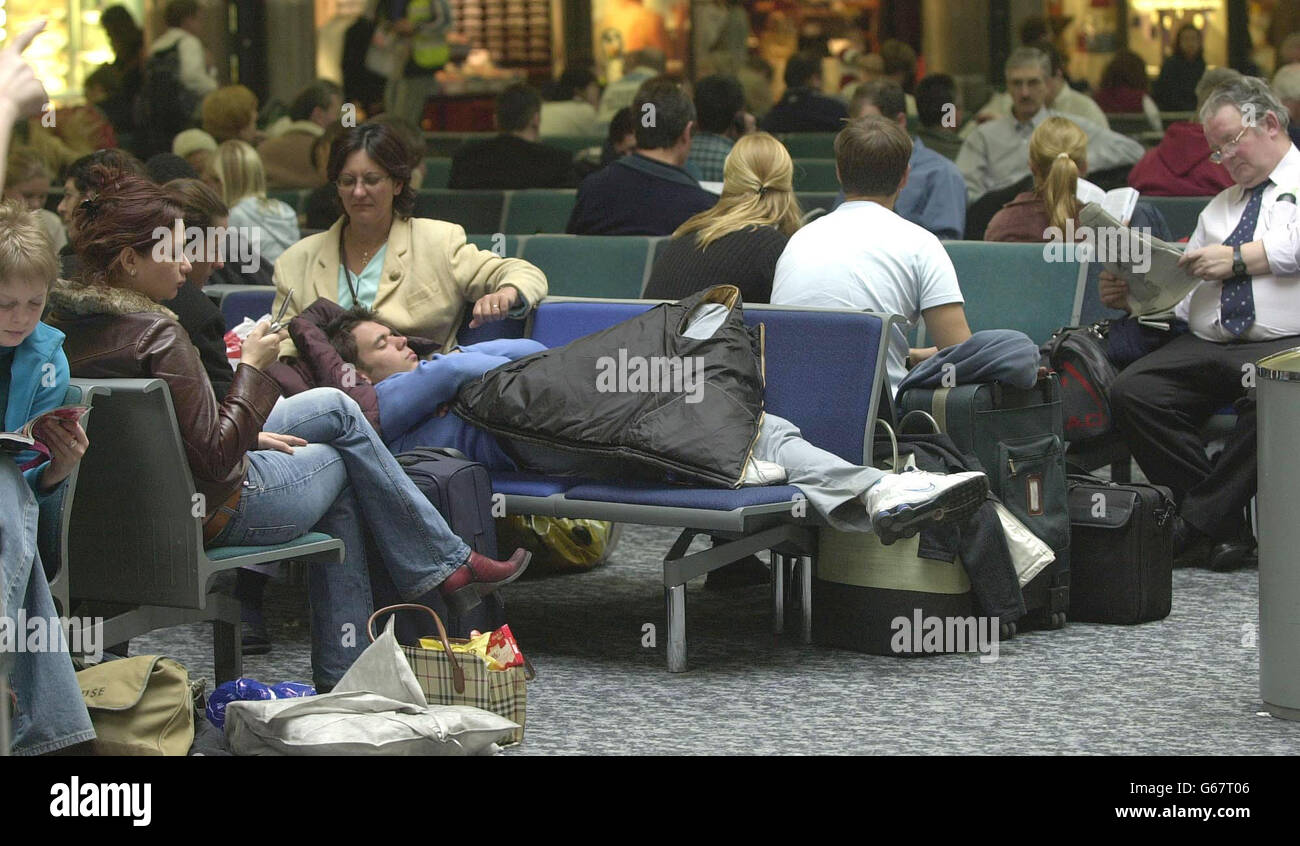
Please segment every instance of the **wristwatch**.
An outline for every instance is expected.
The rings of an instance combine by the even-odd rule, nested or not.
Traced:
[[[1238,276],[1247,275],[1247,267],[1242,255],[1240,246],[1233,246],[1233,257],[1232,272],[1233,276]]]

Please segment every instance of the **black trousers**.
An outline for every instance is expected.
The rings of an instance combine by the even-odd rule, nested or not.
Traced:
[[[1182,517],[1197,529],[1218,540],[1232,540],[1243,531],[1243,513],[1257,489],[1257,453],[1256,412],[1252,364],[1273,353],[1300,345],[1300,336],[1264,342],[1220,343],[1208,341],[1187,333],[1122,370],[1111,391],[1111,403],[1116,425],[1149,481],[1172,488]],[[1217,410],[1236,403],[1238,422],[1215,461],[1208,459],[1198,431]]]

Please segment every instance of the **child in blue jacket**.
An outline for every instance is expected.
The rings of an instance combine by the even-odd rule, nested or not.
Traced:
[[[32,450],[0,458],[0,664],[9,677],[14,700],[13,751],[17,754],[44,754],[95,738],[76,678],[61,626],[48,624],[58,616],[36,545],[40,510],[56,505],[64,484],[89,444],[78,422],[60,420],[39,426],[34,436],[50,450],[50,460]],[[65,403],[70,373],[62,348],[64,334],[40,321],[48,291],[57,276],[58,262],[48,237],[32,215],[15,203],[0,204],[0,415],[5,431],[18,431],[28,421]],[[43,622],[36,624],[47,636],[37,638],[33,621],[39,617]]]

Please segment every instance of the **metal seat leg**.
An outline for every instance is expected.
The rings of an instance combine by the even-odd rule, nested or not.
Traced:
[[[772,629],[774,635],[782,635],[784,630],[785,603],[785,556],[774,551],[771,553],[772,561],[771,587],[772,593]]]
[[[804,644],[812,644],[812,593],[813,561],[811,557],[805,556],[800,558],[800,577],[799,581],[800,591],[801,637]]]
[[[687,655],[685,635],[686,615],[686,605],[685,584],[681,584],[665,588],[668,626],[667,657],[668,671],[673,672],[684,672],[687,668]]]

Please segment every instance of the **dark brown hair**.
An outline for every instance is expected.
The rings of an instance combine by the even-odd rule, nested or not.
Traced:
[[[398,131],[390,126],[374,122],[368,122],[347,131],[336,138],[331,147],[326,178],[332,183],[336,182],[349,157],[359,151],[363,151],[394,180],[402,183],[402,191],[394,196],[393,209],[395,214],[402,217],[410,217],[414,210],[415,192],[411,184],[411,152]]]
[[[162,186],[168,197],[180,207],[187,227],[192,226],[203,228],[210,227],[215,219],[228,217],[230,211],[215,190],[208,184],[200,179],[188,178],[179,178],[167,182]]]
[[[190,18],[202,12],[199,0],[173,0],[166,5],[164,12],[164,21],[168,27],[180,27]]]
[[[1100,89],[1117,88],[1129,88],[1146,92],[1149,87],[1149,81],[1144,60],[1131,50],[1119,50],[1105,68],[1100,83]]]
[[[120,171],[112,171],[97,165],[92,171],[91,179],[101,187],[83,200],[74,212],[72,243],[80,262],[84,280],[96,284],[106,284],[119,263],[119,253],[128,246],[140,253],[150,253],[157,240],[154,232],[159,228],[174,229],[177,220],[183,217],[180,206],[165,193],[162,188],[143,177]]]
[[[906,172],[912,151],[912,141],[905,131],[894,121],[876,117],[865,117],[848,122],[836,137],[834,144],[835,157],[841,185],[847,196],[886,197],[897,191]]]
[[[358,325],[364,322],[372,322],[380,324],[395,334],[401,334],[371,310],[360,306],[356,306],[330,320],[323,330],[329,342],[345,363],[360,367],[360,357],[354,332]]]

